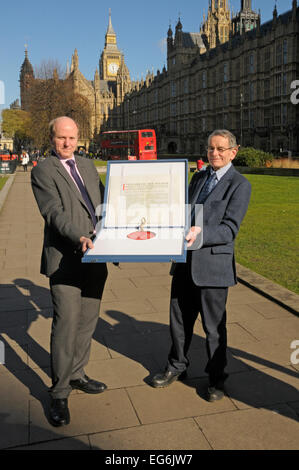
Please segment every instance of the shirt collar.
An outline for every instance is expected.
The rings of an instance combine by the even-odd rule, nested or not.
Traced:
[[[64,159],[57,153],[53,150],[52,151],[52,155],[56,156],[60,161],[65,162],[68,160],[73,160],[75,161],[74,153],[69,159]]]
[[[231,167],[232,163],[230,161],[227,165],[215,171],[211,166],[210,168],[211,174],[215,173],[216,175],[217,180],[219,181],[229,169]]]

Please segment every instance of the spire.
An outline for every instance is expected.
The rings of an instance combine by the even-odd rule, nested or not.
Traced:
[[[275,27],[277,23],[277,18],[278,14],[277,9],[277,5],[275,1],[275,6],[273,12],[273,26]]]
[[[242,0],[241,3],[241,10],[244,11],[244,10],[251,11],[252,9],[251,4],[251,0]]]
[[[79,69],[79,62],[77,49],[75,49],[72,59],[72,68],[74,71]]]
[[[20,76],[20,78],[22,78],[26,76],[32,76],[34,79],[34,73],[33,68],[28,58],[28,47],[26,43],[25,45],[25,58],[21,67]]]
[[[108,25],[107,34],[115,34],[112,24],[111,17],[111,8],[109,8],[109,21]]]
[[[53,79],[54,81],[58,81],[59,79],[57,68],[54,68],[53,73]]]
[[[109,19],[107,31],[105,37],[105,49],[113,50],[117,51],[117,45],[116,34],[113,28],[111,18],[111,9],[109,9]]]
[[[174,42],[175,46],[182,46],[183,42],[182,24],[179,17],[177,25],[176,24],[175,40]]]
[[[168,53],[172,50],[173,46],[173,32],[171,28],[171,24],[170,23],[167,35],[167,47]]]
[[[99,89],[100,83],[100,79],[98,69],[96,69],[94,77],[94,86],[96,90]]]
[[[292,5],[292,19],[295,20],[296,20],[297,12],[297,0],[293,0]]]
[[[180,17],[179,16],[178,22],[176,26],[176,30],[182,30],[182,25]]]

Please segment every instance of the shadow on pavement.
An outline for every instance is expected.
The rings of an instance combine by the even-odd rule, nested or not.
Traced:
[[[29,332],[34,322],[51,318],[52,312],[49,302],[49,289],[38,286],[26,279],[15,279],[14,284],[0,286],[0,298],[2,302],[6,302],[7,310],[2,309],[0,315],[0,340],[4,342],[6,359],[4,367],[14,375],[17,379],[27,387],[33,397],[41,402],[46,418],[48,417],[49,401],[47,387],[34,368],[28,365],[21,356],[24,354],[50,377],[50,359],[48,351],[31,336]],[[116,352],[141,364],[150,373],[143,381],[149,385],[151,376],[165,367],[170,344],[169,329],[168,325],[156,322],[139,320],[120,311],[107,310],[104,318],[111,319],[112,323],[100,318],[94,335],[94,340]],[[271,376],[264,370],[245,363],[242,359],[247,360],[269,369],[297,378],[298,374],[296,371],[236,348],[229,348],[230,361],[233,357],[235,371],[230,374],[226,388],[229,397],[252,407],[270,407],[278,403],[285,403],[299,400],[298,390],[294,387],[277,378]],[[198,335],[194,335],[190,351],[191,360],[190,367],[192,374],[184,383],[188,386],[194,387],[201,398],[205,399],[205,391],[202,386],[207,384],[202,379],[206,377],[204,371],[206,356],[204,339]],[[14,303],[19,305],[19,310],[13,309]],[[250,373],[244,375],[244,371]]]

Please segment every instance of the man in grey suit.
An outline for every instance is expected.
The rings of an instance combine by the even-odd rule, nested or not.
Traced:
[[[68,407],[68,397],[72,389],[78,389],[88,393],[101,393],[107,388],[105,384],[93,380],[86,376],[84,370],[89,358],[92,337],[98,320],[100,303],[107,275],[106,264],[81,264],[81,257],[87,248],[92,248],[97,218],[94,211],[102,202],[103,188],[93,162],[82,157],[74,156],[78,140],[78,127],[75,121],[67,117],[58,117],[50,123],[50,137],[54,153],[32,169],[32,188],[40,211],[45,221],[43,247],[41,265],[41,273],[49,277],[52,300],[54,309],[51,336],[51,369],[52,377],[50,417],[51,424],[55,426],[67,425],[70,421],[70,415]]]
[[[194,325],[199,311],[206,336],[208,362],[205,370],[209,376],[209,384],[207,392],[208,401],[220,400],[224,395],[224,382],[228,375],[225,371],[227,343],[226,316],[226,303],[229,286],[235,285],[237,281],[234,254],[234,242],[248,207],[251,191],[251,186],[247,179],[234,169],[231,163],[238,151],[235,136],[226,130],[216,130],[209,136],[207,154],[210,166],[206,171],[200,171],[193,176],[189,188],[189,199],[193,213],[197,203],[203,205],[203,220],[202,227],[197,226],[193,217],[191,229],[186,237],[189,249],[186,263],[176,264],[172,284],[170,310],[170,329],[172,340],[172,345],[168,358],[167,366],[164,372],[153,376],[152,387],[164,387],[185,376],[189,362],[187,354],[192,338]],[[196,250],[197,237],[201,237],[202,246]]]

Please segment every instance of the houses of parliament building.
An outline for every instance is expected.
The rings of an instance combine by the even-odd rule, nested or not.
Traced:
[[[229,128],[237,137],[239,144],[277,153],[281,150],[289,150],[295,155],[299,155],[299,12],[296,0],[286,0],[291,2],[289,11],[279,15],[275,5],[272,20],[262,24],[260,13],[252,10],[251,0],[241,0],[241,10],[232,16],[227,0],[209,0],[209,9],[198,32],[185,32],[179,18],[174,31],[169,27],[167,34],[167,66],[155,74],[148,72],[144,80],[132,81],[123,56],[117,45],[117,37],[112,25],[110,13],[104,48],[93,81],[87,80],[79,70],[79,60],[77,50],[73,55],[71,67],[67,72],[65,79],[71,81],[75,91],[87,99],[90,105],[90,136],[94,136],[104,130],[155,128],[157,135],[158,153],[205,154],[206,137],[216,128]],[[28,105],[28,90],[34,77],[33,69],[26,53],[20,76],[21,105],[24,110]]]

